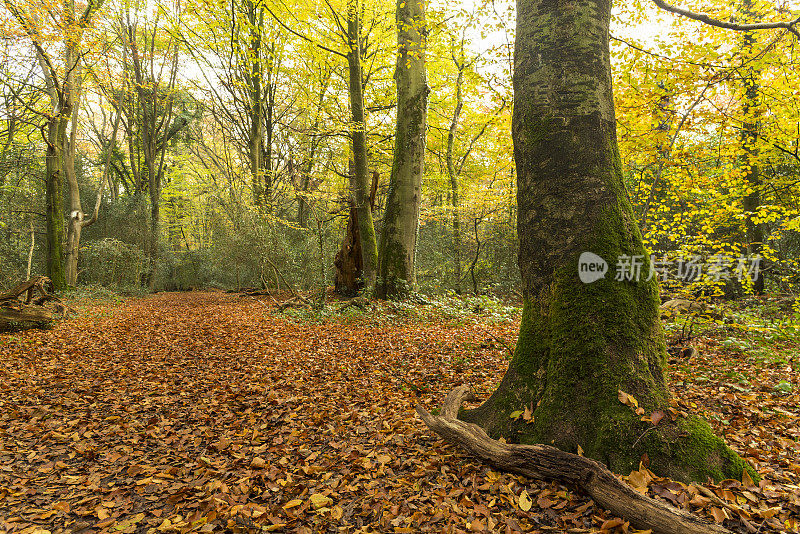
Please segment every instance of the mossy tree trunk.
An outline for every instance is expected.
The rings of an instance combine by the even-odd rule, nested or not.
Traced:
[[[377,242],[369,196],[369,175],[367,161],[367,148],[361,60],[360,25],[358,0],[347,0],[347,24],[349,49],[347,54],[349,95],[352,119],[351,130],[351,140],[354,163],[353,180],[351,181],[352,197],[357,214],[361,245],[363,270],[362,274],[364,291],[371,293],[374,289],[377,276],[378,262]]]
[[[514,82],[515,102],[512,127],[518,183],[519,264],[523,283],[524,308],[518,343],[508,370],[497,390],[481,407],[461,414],[462,419],[480,424],[491,434],[514,442],[552,444],[570,453],[582,448],[585,455],[603,462],[616,472],[629,472],[647,453],[652,471],[683,480],[741,476],[745,463],[698,418],[672,420],[669,416],[669,395],[665,380],[665,345],[658,313],[658,295],[656,278],[646,281],[649,265],[622,176],[617,144],[608,43],[610,0],[578,0],[572,3],[554,3],[548,0],[518,0]],[[579,280],[579,256],[584,252],[593,252],[609,262],[611,272],[591,284]],[[618,256],[643,256],[642,277],[638,280],[615,282],[614,269]],[[655,428],[618,399],[620,389],[636,398],[646,416],[660,409],[667,415]],[[527,408],[533,411],[533,422],[510,418],[510,413]]]
[[[381,235],[379,254],[379,277],[377,287],[377,295],[382,298],[397,298],[416,288],[415,257],[425,153],[427,102],[428,92],[425,61],[425,0],[397,0],[396,16],[398,48],[395,78],[397,89],[397,118],[394,156]]]
[[[65,270],[64,249],[63,187],[66,175],[72,193],[73,182],[77,186],[74,176],[75,124],[72,115],[77,102],[80,89],[80,45],[84,29],[90,24],[95,13],[102,6],[103,0],[90,0],[79,14],[74,0],[68,0],[63,3],[61,22],[64,35],[63,73],[57,66],[54,56],[44,48],[45,41],[37,18],[27,13],[12,1],[5,0],[3,4],[31,41],[44,78],[44,90],[49,98],[51,111],[47,113],[46,134],[46,167],[45,186],[47,241],[46,270],[56,290],[66,289],[69,280],[75,281],[77,261],[77,250],[74,255],[74,276]],[[68,134],[68,126],[73,119],[72,139]]]

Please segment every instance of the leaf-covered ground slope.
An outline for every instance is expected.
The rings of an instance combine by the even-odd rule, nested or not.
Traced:
[[[462,316],[420,318],[411,307],[386,304],[350,316],[317,321],[275,313],[275,303],[220,293],[182,293],[84,307],[79,318],[57,324],[52,330],[0,333],[0,532],[419,532],[548,532],[633,531],[570,488],[495,472],[431,435],[412,411],[418,401],[434,408],[452,387],[466,381],[488,395],[504,372],[518,323],[484,316],[480,307]],[[645,469],[628,477],[632,485],[745,532],[751,527],[762,532],[796,528],[800,503],[797,395],[753,385],[744,392],[726,386],[720,365],[708,365],[705,382],[690,381],[691,364],[682,362],[678,389],[687,409],[718,415],[715,429],[767,476],[759,487],[734,481],[704,489],[652,478]],[[797,390],[798,376],[791,368],[779,371]]]

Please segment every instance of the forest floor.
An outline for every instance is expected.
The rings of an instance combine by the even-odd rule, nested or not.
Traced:
[[[87,532],[143,533],[202,532],[636,532],[572,488],[494,471],[432,435],[413,411],[417,402],[435,408],[451,388],[465,381],[487,396],[505,371],[518,329],[519,310],[479,299],[426,306],[384,303],[317,315],[303,309],[277,313],[275,300],[214,292],[172,293],[77,305],[79,316],[47,329],[0,333],[0,531],[28,533]],[[761,484],[731,480],[707,486],[717,498],[690,486],[652,477],[643,469],[625,477],[635,487],[716,521],[737,532],[798,531],[800,523],[800,335],[797,328],[774,319],[733,310],[730,321],[691,327],[702,335],[690,341],[700,354],[676,353],[670,359],[670,378],[677,409],[701,413],[763,476]],[[686,321],[667,324],[669,337],[687,337]]]

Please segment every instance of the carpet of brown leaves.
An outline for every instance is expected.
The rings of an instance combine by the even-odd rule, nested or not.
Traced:
[[[488,394],[508,364],[503,340],[513,345],[517,326],[514,322],[494,323],[476,316],[464,321],[411,321],[387,306],[355,318],[305,322],[274,313],[274,303],[220,293],[158,294],[121,303],[85,306],[79,318],[57,324],[52,330],[0,334],[0,531],[27,533],[65,532],[164,533],[210,532],[635,532],[623,521],[608,514],[571,488],[496,472],[431,435],[412,409],[418,401],[434,408],[451,387],[466,381]],[[644,469],[629,476],[629,482],[674,504],[706,514],[738,532],[796,530],[800,511],[797,394],[778,396],[771,392],[741,393],[714,379],[699,385],[677,387],[682,408],[719,415],[715,427],[767,477],[758,487],[734,480],[702,490],[651,477]],[[790,369],[789,378],[797,386],[799,373]]]

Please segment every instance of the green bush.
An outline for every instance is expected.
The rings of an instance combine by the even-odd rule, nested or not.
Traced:
[[[97,284],[107,287],[119,288],[138,285],[147,263],[145,255],[139,247],[113,238],[104,238],[97,241],[90,242],[83,248],[80,278],[81,282]]]

